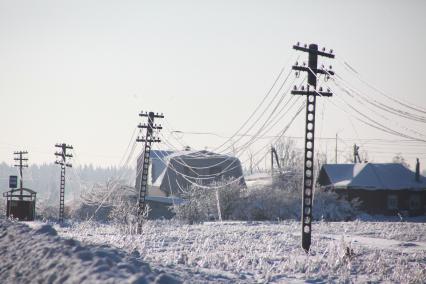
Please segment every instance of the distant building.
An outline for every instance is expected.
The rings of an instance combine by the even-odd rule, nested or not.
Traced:
[[[329,164],[323,165],[319,173],[318,182],[320,186],[334,191],[350,200],[358,197],[362,202],[362,206],[365,211],[374,214],[395,214],[399,212],[406,213],[413,216],[425,214],[426,204],[426,178],[419,173],[419,164],[416,168],[416,173],[398,163],[360,163],[358,164]]]
[[[170,210],[173,205],[184,203],[185,201],[179,197],[193,184],[209,185],[213,183],[229,179],[234,179],[243,186],[245,185],[241,164],[238,158],[226,155],[213,153],[208,151],[195,151],[187,150],[178,152],[157,150],[151,150],[150,163],[148,174],[148,193],[146,200],[151,210],[148,216],[149,219],[170,219],[175,215]],[[136,190],[139,190],[142,177],[143,152],[138,158],[137,165]]]
[[[36,192],[30,189],[26,188],[19,188],[17,189],[12,189],[8,191],[3,193],[3,195],[6,199],[6,217],[16,218],[20,221],[34,221],[35,217],[36,197]]]
[[[241,164],[238,158],[232,156],[205,151],[191,151],[191,150],[175,152],[153,150],[151,153],[151,161],[149,173],[149,178],[150,186],[148,191],[148,195],[153,196],[179,196],[194,183],[198,184],[207,185],[227,179],[237,179],[241,185],[245,185]],[[141,177],[141,171],[143,155],[140,155],[138,159],[138,173],[136,181],[136,188],[139,188]]]

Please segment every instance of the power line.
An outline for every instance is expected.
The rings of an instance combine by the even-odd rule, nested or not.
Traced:
[[[292,70],[289,70],[289,71],[283,82],[282,82],[272,99],[263,111],[252,124],[245,132],[244,134],[248,133],[261,119],[272,105],[275,100],[279,95],[282,89],[286,83],[292,72]],[[277,83],[280,76],[282,75],[280,75],[269,90],[266,96],[265,97],[255,110],[243,124],[234,134],[238,134],[247,124],[250,120],[260,108],[266,100],[266,99],[271,93],[273,89]],[[220,147],[221,148],[235,136],[233,134],[233,137],[232,137],[217,147],[214,151],[219,151]],[[223,150],[225,151],[231,148],[232,147],[228,147]],[[240,141],[242,137],[238,138],[236,142]],[[282,97],[281,100],[279,101],[282,101]]]
[[[400,105],[410,109],[421,113],[426,114],[426,109],[423,108],[410,103],[407,103],[392,97],[388,95],[384,92],[374,86],[361,77],[359,73],[346,61],[342,62],[339,59],[339,63],[341,63],[344,67],[346,69],[352,73],[355,74],[355,77],[367,86],[386,98]]]
[[[225,186],[237,181],[241,179],[243,176],[236,177],[236,178],[228,182],[227,184],[218,186],[209,186],[197,183],[196,181],[205,179],[207,178],[197,178],[189,176],[179,171],[170,163],[165,162],[162,157],[159,157],[157,153],[153,151],[153,153],[158,159],[164,165],[166,169],[169,168],[179,176],[180,176],[189,183],[200,188],[217,188]],[[296,118],[304,108],[304,104],[302,104],[300,108],[287,125],[281,132],[281,135],[279,135],[278,139],[282,137],[289,128]],[[239,165],[233,167],[235,168],[230,168],[235,161],[230,164],[222,172],[211,175],[211,177],[221,175],[225,173],[234,169]],[[257,156],[260,152],[264,150],[264,146],[263,148],[256,152],[253,156]],[[258,165],[261,161],[267,153],[255,164]],[[270,146],[269,142],[266,146]],[[195,181],[190,180],[194,179]]]
[[[234,151],[235,156],[236,155],[244,153],[250,145],[261,138],[260,136],[258,137],[262,132],[266,133],[270,131],[276,124],[282,120],[282,119],[286,114],[287,113],[283,113],[277,120],[277,117],[283,112],[285,108],[288,104],[293,98],[293,96],[291,96],[289,101],[286,103],[284,105],[274,117],[271,121],[270,119],[271,115],[269,117],[267,121],[270,120],[270,123],[275,122],[267,128],[266,129],[262,126],[258,132],[254,135],[251,138],[251,139],[244,144],[238,148],[237,147]],[[203,169],[212,168],[220,165],[227,162],[231,157],[232,156],[228,156],[228,158],[217,163],[216,164],[203,167],[195,167],[198,169]],[[295,102],[289,107],[289,110],[298,102],[299,98],[297,98]],[[235,159],[231,164],[226,167],[224,171],[225,171],[235,163]],[[192,170],[197,176],[201,176],[197,173],[191,168],[191,172]],[[163,138],[163,139],[167,144],[167,139]],[[217,176],[223,173],[217,173],[219,174],[214,174]],[[222,155],[218,155],[219,158]],[[211,157],[210,153],[208,156]],[[288,92],[289,90],[285,91]],[[302,82],[303,83],[304,79]],[[183,160],[182,161],[184,164]],[[232,168],[233,169],[236,167]],[[207,175],[210,176],[212,175]]]
[[[336,96],[344,102],[344,104],[361,116],[368,120],[369,121],[366,121],[357,117],[355,117],[356,119],[365,124],[371,127],[384,132],[405,138],[414,139],[420,141],[426,142],[426,140],[420,139],[400,132],[392,129],[382,124],[371,118],[367,115],[358,110],[348,103],[342,98],[338,96]],[[327,71],[326,72],[331,75],[333,75]]]
[[[210,175],[200,175],[193,170],[194,169],[206,169],[215,167],[226,162],[232,157],[229,156],[228,158],[217,163],[216,164],[203,167],[190,167],[182,160],[180,163],[178,158],[176,161],[179,163],[190,168],[197,176],[209,177],[216,176],[220,175],[229,170],[229,169],[236,161],[237,160],[232,161],[232,163],[227,166],[222,172]],[[285,112],[274,124],[269,127],[269,129],[265,130],[266,132],[270,130],[282,119],[285,114]],[[289,107],[291,108],[295,105],[296,101],[297,103],[299,99],[298,97],[297,100]],[[277,136],[272,136],[275,138],[280,138],[283,134],[282,132],[281,135]],[[242,153],[245,148],[238,150],[239,153]],[[166,138],[164,136],[162,140],[168,143]],[[294,117],[293,119],[292,119],[290,124],[292,123],[299,112]],[[211,157],[211,155],[207,155],[205,156]],[[288,127],[284,128],[288,130]],[[235,168],[234,166],[231,170]],[[256,135],[255,138],[253,139],[256,139]],[[221,157],[221,155],[218,156]],[[257,155],[258,151],[256,154]]]
[[[367,103],[374,107],[396,116],[403,118],[409,119],[415,121],[425,123],[426,121],[426,117],[410,113],[410,112],[400,110],[388,105],[381,101],[379,101],[374,98],[368,98],[368,92],[366,96],[364,93],[353,87],[344,79],[341,76],[337,75],[337,79],[333,79],[333,82],[346,94],[362,103],[360,100],[362,100]],[[336,81],[339,80],[343,84],[347,86],[345,87]],[[352,92],[359,96],[356,97],[351,93]]]
[[[372,111],[370,112],[380,117],[386,121],[391,121],[390,119],[382,114],[379,113],[373,110],[361,102],[351,94],[345,90],[345,88],[339,85],[336,85],[344,91],[344,93],[348,94],[350,98],[354,99],[354,100],[359,102],[361,105],[365,106],[366,109]],[[392,122],[396,125],[397,125],[406,131],[412,132],[412,133],[420,136],[424,136],[424,135],[416,131],[400,125],[399,123],[394,120],[392,120]],[[340,97],[341,101],[342,100],[352,108],[354,109],[354,107],[343,99],[343,97]],[[354,110],[357,112],[361,113],[361,111],[359,110]],[[380,124],[377,122],[376,120],[377,124]]]

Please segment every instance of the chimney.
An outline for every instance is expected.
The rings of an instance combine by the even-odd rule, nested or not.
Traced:
[[[416,165],[415,180],[418,182],[420,182],[420,163],[418,158],[417,157]]]

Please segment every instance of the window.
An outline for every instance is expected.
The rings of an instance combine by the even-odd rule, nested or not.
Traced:
[[[393,194],[389,194],[387,197],[387,209],[392,210],[397,210],[398,208],[398,199],[397,195]]]
[[[409,197],[409,209],[412,210],[417,210],[421,209],[421,206],[420,195],[416,194],[411,194]]]

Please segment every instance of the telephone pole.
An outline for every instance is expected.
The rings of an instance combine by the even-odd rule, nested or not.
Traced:
[[[353,150],[353,162],[354,164],[358,162],[359,163],[361,163],[361,160],[359,154],[359,149],[360,147],[355,144],[354,143]]]
[[[331,71],[331,67],[327,70],[324,68],[318,69],[318,56],[333,58],[335,57],[331,49],[330,52],[326,52],[324,47],[321,52],[318,49],[318,45],[314,44],[306,45],[306,43],[303,48],[299,43],[293,46],[294,49],[300,51],[308,53],[308,66],[300,66],[297,64],[291,68],[298,72],[303,71],[308,73],[308,82],[306,91],[303,86],[299,91],[296,86],[291,93],[294,95],[303,95],[307,96],[306,111],[305,138],[304,171],[303,186],[302,213],[302,248],[307,252],[309,251],[311,243],[312,207],[312,199],[314,187],[314,149],[315,127],[316,98],[317,96],[328,97],[333,96],[329,89],[325,93],[320,87],[317,91],[317,75],[322,74],[328,77],[330,75],[334,75],[334,71]]]
[[[272,179],[274,176],[274,158],[275,158],[278,169],[280,174],[282,173],[281,171],[281,167],[278,156],[277,152],[274,146],[271,146],[271,167]]]
[[[72,163],[67,163],[67,158],[71,158],[74,156],[71,154],[67,154],[67,150],[71,150],[74,148],[70,145],[65,144],[67,143],[59,143],[54,146],[61,149],[60,150],[59,152],[55,152],[55,156],[59,159],[55,161],[55,163],[61,166],[60,190],[60,196],[59,217],[59,222],[63,224],[64,218],[64,206],[65,186],[65,179],[66,167],[72,167]]]
[[[26,151],[15,151],[13,154],[17,156],[13,160],[19,163],[14,165],[14,167],[19,167],[20,179],[20,184],[21,194],[22,196],[23,182],[23,173],[22,169],[25,168],[29,167],[28,166],[27,161],[28,163],[28,158],[23,156],[28,154],[28,152]]]
[[[136,184],[139,186],[139,192],[137,214],[137,233],[140,234],[142,233],[142,229],[143,215],[145,213],[146,205],[146,198],[148,182],[148,172],[150,160],[151,144],[162,141],[158,137],[153,137],[153,130],[161,130],[163,126],[154,124],[154,118],[164,118],[164,115],[152,112],[140,112],[139,116],[148,118],[148,124],[139,124],[138,128],[142,129],[146,129],[145,137],[138,137],[136,141],[139,142],[144,142],[143,160],[142,165],[142,169],[137,168],[137,176],[139,175],[139,171],[142,170],[142,176],[141,174],[140,184]]]

